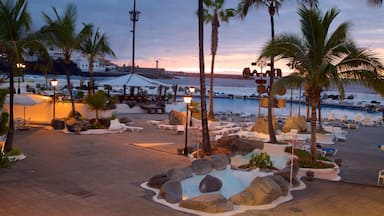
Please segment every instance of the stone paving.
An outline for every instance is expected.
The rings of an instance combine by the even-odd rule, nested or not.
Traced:
[[[22,147],[27,157],[24,161],[17,162],[11,169],[0,169],[0,216],[40,216],[44,215],[67,216],[108,216],[141,215],[187,215],[151,201],[153,193],[142,189],[139,185],[155,174],[173,167],[182,167],[187,165],[191,162],[185,157],[176,154],[176,149],[184,146],[184,136],[171,131],[164,131],[145,124],[146,115],[136,115],[136,125],[145,127],[142,133],[130,133],[95,135],[75,135],[34,128],[28,131],[17,131],[13,145]],[[365,128],[354,133],[350,132],[352,142],[339,143],[335,145],[339,148],[338,157],[343,158],[342,174],[348,182],[333,182],[317,180],[310,182],[305,182],[307,186],[305,190],[293,192],[293,200],[267,211],[249,211],[238,215],[374,215],[381,216],[384,211],[384,187],[375,186],[376,182],[375,169],[384,167],[384,152],[367,155],[369,149],[374,150],[374,143],[381,140],[380,130]],[[151,142],[164,143],[171,142],[175,144],[147,147],[133,145],[133,143],[149,143]],[[366,144],[366,148],[362,148],[357,145],[367,139],[372,140],[372,144]],[[151,115],[150,117],[162,118],[162,115]],[[365,171],[364,166],[375,166]]]

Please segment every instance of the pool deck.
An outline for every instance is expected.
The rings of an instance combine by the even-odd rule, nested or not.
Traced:
[[[154,175],[173,167],[182,167],[190,164],[189,159],[176,154],[176,149],[184,147],[184,136],[173,131],[161,130],[146,124],[146,120],[151,119],[161,120],[167,117],[167,113],[160,115],[132,115],[136,126],[143,126],[144,130],[140,133],[125,133],[98,135],[75,135],[35,128],[28,131],[16,131],[14,145],[21,147],[27,156],[25,160],[17,163],[10,169],[0,169],[0,215],[19,216],[27,215],[32,216],[52,215],[59,216],[109,216],[142,215],[166,216],[171,215],[189,215],[158,204],[152,201],[152,192],[142,189],[139,185]],[[339,182],[317,180],[310,182],[304,181],[307,186],[305,190],[293,192],[293,200],[283,204],[273,209],[264,211],[254,210],[239,214],[243,216],[250,215],[358,215],[381,216],[384,211],[384,187],[376,187],[377,171],[384,168],[384,151],[379,150],[377,145],[383,143],[383,128],[361,128],[355,131],[349,129],[348,142],[339,142],[333,146],[339,150],[335,158],[342,158],[341,176],[343,180]]]

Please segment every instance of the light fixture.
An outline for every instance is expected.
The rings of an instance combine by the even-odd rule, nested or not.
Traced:
[[[185,129],[185,138],[184,155],[187,156],[188,156],[188,149],[187,145],[188,141],[188,124],[189,108],[189,104],[190,104],[192,100],[192,96],[191,96],[188,95],[183,97],[184,101],[185,104],[186,102],[186,112]]]
[[[58,81],[57,79],[53,79],[49,81],[51,82],[50,83],[53,88],[53,121],[55,118],[55,109],[56,95],[56,90],[55,92],[56,88],[57,84],[58,86]]]

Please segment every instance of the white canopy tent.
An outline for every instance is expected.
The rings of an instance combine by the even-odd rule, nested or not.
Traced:
[[[157,87],[161,85],[162,86],[168,86],[170,85],[151,79],[147,78],[143,76],[136,74],[130,74],[126,75],[115,78],[103,80],[96,82],[97,85],[108,85],[114,87],[123,87],[124,85],[128,87]]]

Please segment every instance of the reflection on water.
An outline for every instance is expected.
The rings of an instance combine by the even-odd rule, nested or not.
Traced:
[[[217,113],[221,112],[228,113],[226,112],[239,113],[249,113],[253,114],[258,115],[259,105],[259,101],[257,100],[230,99],[227,98],[214,98],[214,112]],[[335,118],[339,118],[345,115],[347,119],[354,120],[356,115],[360,114],[363,118],[368,115],[373,119],[380,118],[382,114],[380,113],[368,113],[364,111],[355,110],[339,108],[321,107],[321,113],[323,118],[327,118],[331,112],[335,114]],[[285,108],[277,108],[273,109],[275,115],[286,115],[286,116],[290,114],[290,104],[288,101]],[[298,115],[298,104],[292,103],[292,112],[294,116]],[[302,104],[300,110],[300,115],[306,115],[306,106]],[[260,111],[262,115],[267,115],[267,108],[261,108]],[[192,99],[197,102],[201,99],[197,97]],[[207,111],[209,108],[209,103],[207,99]],[[183,106],[180,108],[184,109],[185,107]]]

